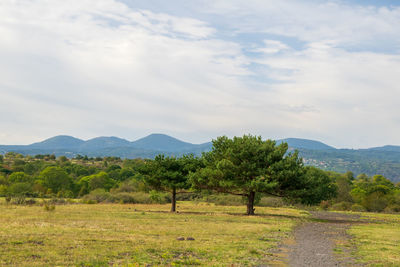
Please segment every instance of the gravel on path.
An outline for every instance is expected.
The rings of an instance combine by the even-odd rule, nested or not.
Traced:
[[[298,226],[294,232],[294,243],[286,245],[286,248],[289,260],[289,266],[301,267],[305,266],[309,267],[318,266],[330,267],[331,266],[364,266],[355,262],[357,261],[350,253],[355,249],[351,247],[350,242],[351,237],[346,232],[352,224],[363,223],[360,219],[358,215],[352,214],[344,214],[332,212],[317,211],[319,212],[312,212],[312,218],[310,222],[306,222]],[[337,248],[337,244],[346,244]]]

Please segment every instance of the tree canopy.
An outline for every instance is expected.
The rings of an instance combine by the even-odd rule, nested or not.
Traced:
[[[323,190],[318,194],[314,194],[310,195],[308,191],[310,187],[318,182],[327,182],[319,176],[316,177],[311,173],[307,176],[301,160],[298,156],[297,152],[287,154],[288,146],[285,142],[277,145],[275,141],[269,140],[262,141],[261,137],[249,135],[245,135],[242,137],[234,137],[232,140],[225,136],[220,137],[213,141],[213,150],[203,155],[205,167],[191,175],[191,181],[196,189],[211,189],[218,192],[241,195],[247,198],[247,215],[254,215],[254,204],[256,193],[264,193],[277,196],[295,199],[300,199],[307,203],[315,203],[328,197]],[[329,186],[328,182],[320,186]]]
[[[167,157],[163,155],[157,155],[153,161],[149,161],[144,166],[143,164],[141,170],[146,176],[145,182],[151,187],[157,190],[167,191],[171,193],[171,212],[176,212],[176,194],[180,193],[179,190],[189,189],[190,185],[188,181],[188,177],[189,173],[195,171],[198,165],[199,160],[192,155],[182,156],[181,158],[171,157]]]

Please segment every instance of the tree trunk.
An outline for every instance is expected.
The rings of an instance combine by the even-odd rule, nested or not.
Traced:
[[[254,206],[255,196],[255,192],[251,192],[246,196],[248,196],[247,213],[247,215],[254,215],[255,213],[254,214],[255,209]]]
[[[171,212],[176,212],[176,188],[173,188],[172,195],[172,201]]]

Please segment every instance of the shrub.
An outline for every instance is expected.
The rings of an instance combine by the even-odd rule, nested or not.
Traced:
[[[18,196],[11,199],[11,204],[19,205],[23,205],[27,203],[26,202],[25,196]]]
[[[383,194],[380,192],[374,192],[370,194],[363,200],[363,206],[369,211],[378,212],[382,212],[388,205],[388,201],[384,194]]]
[[[89,204],[88,201],[94,201],[97,203],[104,202],[111,198],[111,194],[103,189],[96,189],[91,192],[83,197],[82,199],[84,202]]]
[[[32,205],[36,204],[36,200],[32,198],[33,199],[27,199],[25,202],[26,205]]]
[[[398,204],[394,204],[387,206],[384,210],[384,212],[388,212],[391,213],[396,212],[400,212],[400,205]]]
[[[152,202],[153,203],[157,203],[161,204],[166,203],[171,201],[168,201],[168,194],[163,193],[153,190],[152,189],[149,193],[149,197]]]
[[[321,200],[320,207],[320,208],[324,210],[328,210],[331,205],[332,204],[328,201],[324,200],[322,202]]]
[[[141,191],[146,192],[148,189],[145,183],[142,181],[135,179],[130,179],[132,180],[127,180],[121,183],[120,184],[118,188],[114,188],[113,187],[112,192],[118,193],[119,192],[137,192]]]
[[[6,185],[0,184],[0,196],[6,196],[8,192],[8,187]]]
[[[352,205],[352,203],[348,202],[343,202],[345,201],[337,203],[336,203],[331,206],[331,209],[334,210],[341,211],[350,210],[350,209]]]
[[[350,209],[351,209],[351,211],[359,212],[363,212],[366,211],[365,207],[362,206],[362,205],[355,203],[357,204],[353,204]]]
[[[122,193],[112,194],[113,200],[112,202],[117,202],[126,204],[127,203],[136,203],[134,197],[133,198],[132,194],[124,192],[120,192]]]
[[[67,197],[65,198],[70,198],[74,197],[74,195],[72,191],[70,190],[62,190],[58,192],[57,195],[58,198],[62,198]]]
[[[134,192],[136,193],[131,193],[135,201],[135,203],[146,204],[154,203],[152,199],[150,198],[150,194],[142,192]],[[160,203],[160,204],[164,203],[168,203],[164,200],[165,201]]]
[[[13,184],[8,188],[8,193],[13,196],[28,196],[32,195],[32,185],[28,183],[22,182],[18,182]]]
[[[56,205],[56,204],[61,205],[65,205],[67,203],[65,199],[63,198],[53,198],[49,200],[49,203]]]

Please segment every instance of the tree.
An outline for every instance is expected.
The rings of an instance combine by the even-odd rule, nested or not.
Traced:
[[[344,174],[333,172],[328,172],[331,179],[335,182],[337,189],[337,195],[335,201],[338,202],[352,202],[353,199],[350,193],[352,189],[352,180],[353,175],[348,172]]]
[[[8,189],[8,195],[13,196],[19,196],[23,197],[27,196],[32,195],[33,191],[32,190],[32,185],[31,183],[23,182],[16,182],[18,183],[11,184]]]
[[[39,177],[45,187],[49,188],[54,193],[56,193],[61,190],[70,190],[71,188],[72,181],[70,177],[68,175],[62,168],[58,167],[51,166],[46,168],[40,173]]]
[[[308,204],[309,205],[321,202],[323,200],[328,200],[337,196],[338,189],[336,185],[327,172],[317,168],[308,165],[305,169],[305,177],[304,175],[302,194],[301,192],[299,201],[304,204]]]
[[[100,188],[104,189],[108,191],[117,183],[111,178],[109,176],[106,172],[103,171],[96,174],[91,175],[83,177],[79,180],[78,185],[80,186],[82,193],[86,190],[92,191],[93,190]]]
[[[314,203],[322,197],[310,197],[307,192],[310,181],[316,181],[311,174],[307,181],[301,158],[299,158],[297,152],[287,154],[288,146],[285,142],[277,145],[275,141],[269,140],[264,141],[259,137],[248,135],[241,137],[235,137],[231,140],[225,136],[213,140],[213,146],[212,151],[203,154],[203,158],[205,167],[190,176],[194,187],[200,189],[211,189],[217,192],[234,194],[243,196],[247,198],[247,215],[254,215],[254,204],[256,197],[256,193],[264,193],[276,196],[294,199],[307,199],[307,203]]]
[[[8,179],[10,183],[32,183],[33,181],[31,177],[23,172],[15,172],[11,174]]]
[[[172,157],[166,157],[163,155],[158,155],[152,160],[141,166],[140,170],[145,176],[145,183],[157,190],[167,191],[171,193],[171,212],[176,212],[176,195],[183,192],[179,190],[182,190],[190,188],[190,184],[188,182],[188,176],[190,172],[195,171],[200,161],[192,155],[184,156],[180,158]]]
[[[65,156],[60,156],[58,159],[60,163],[63,163],[68,162],[68,158]]]

